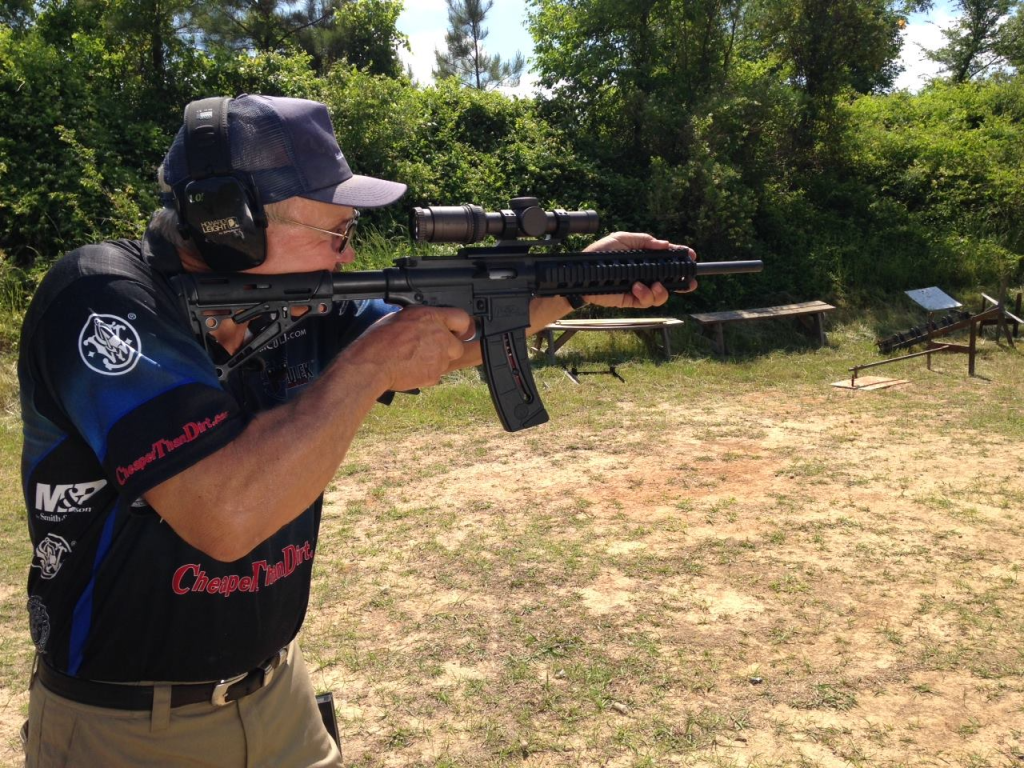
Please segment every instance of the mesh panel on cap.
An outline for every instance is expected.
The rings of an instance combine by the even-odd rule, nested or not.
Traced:
[[[392,203],[404,193],[406,185],[365,176],[354,176],[337,145],[326,106],[315,102],[286,98],[249,95],[235,98],[229,106],[229,135],[232,170],[239,177],[251,175],[263,203],[273,203],[296,196],[352,207],[378,207]],[[165,159],[164,181],[175,188],[188,178],[183,126],[176,136]],[[165,205],[174,205],[174,195],[164,193],[160,198]]]
[[[251,173],[264,203],[273,203],[295,195],[305,188],[304,180],[298,170],[294,151],[277,114],[260,100],[255,98],[242,98],[231,101],[229,118],[232,164],[234,170]]]

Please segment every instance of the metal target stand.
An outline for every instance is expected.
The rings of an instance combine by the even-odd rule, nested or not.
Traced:
[[[963,305],[936,287],[905,291],[908,297],[927,312],[926,323],[878,342],[881,352],[888,352],[921,344],[927,344],[926,350],[884,360],[855,366],[849,369],[852,374],[849,383],[837,382],[834,386],[855,389],[880,386],[879,382],[859,386],[856,381],[861,371],[910,359],[925,356],[928,370],[932,370],[932,355],[943,353],[968,354],[968,374],[973,377],[976,373],[977,338],[981,329],[988,325],[997,325],[997,341],[1003,331],[1010,346],[1015,346],[1008,326],[1013,322],[1015,336],[1019,324],[1024,321],[1007,311],[1003,303],[985,296],[986,301],[993,305],[975,315],[962,311]],[[968,327],[970,332],[968,345],[949,342],[938,343],[933,340]],[[945,316],[937,321],[936,314],[946,312]]]

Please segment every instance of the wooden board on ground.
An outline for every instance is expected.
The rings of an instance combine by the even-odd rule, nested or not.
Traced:
[[[907,380],[868,376],[866,377],[860,377],[853,383],[848,379],[832,383],[833,387],[855,390],[866,390],[870,391],[902,385],[911,383]]]

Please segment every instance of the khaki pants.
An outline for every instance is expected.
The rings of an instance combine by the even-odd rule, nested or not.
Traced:
[[[31,689],[26,768],[115,768],[121,766],[215,766],[219,768],[295,768],[341,766],[341,753],[325,729],[315,701],[315,696],[299,647],[295,641],[289,646],[288,661],[277,670],[270,685],[240,700],[219,708],[205,702],[170,709],[170,687],[157,686],[153,711],[123,711],[84,705],[54,695],[35,680]]]

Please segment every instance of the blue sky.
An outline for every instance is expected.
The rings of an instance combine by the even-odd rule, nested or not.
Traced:
[[[399,19],[398,28],[409,36],[412,53],[403,52],[403,60],[412,67],[414,77],[422,84],[432,83],[431,70],[434,64],[434,49],[444,47],[444,35],[447,28],[447,8],[445,0],[405,0],[405,9]],[[934,49],[942,44],[941,29],[950,24],[952,0],[938,0],[933,11],[928,14],[916,14],[910,17],[904,34],[905,40],[903,59],[906,70],[896,83],[898,87],[916,90],[926,83],[927,78],[938,73],[934,63],[924,60],[920,47]],[[489,34],[484,45],[490,53],[496,53],[505,58],[512,58],[517,50],[529,57],[532,51],[532,39],[526,26],[526,0],[494,0],[494,5],[487,17],[486,24]],[[531,96],[536,77],[526,74],[519,88],[510,92]]]
[[[448,25],[446,0],[405,0],[405,8],[398,21],[398,29],[408,35],[412,51],[411,55],[403,53],[403,60],[412,67],[414,78],[422,84],[432,83],[431,71],[434,65],[434,49],[444,49],[444,36]],[[526,26],[527,5],[525,0],[494,0],[494,4],[486,19],[485,25],[488,31],[485,46],[489,53],[496,53],[504,59],[511,59],[518,50],[528,57],[532,52],[533,41]],[[523,95],[531,95],[535,78],[526,74],[517,92]]]

